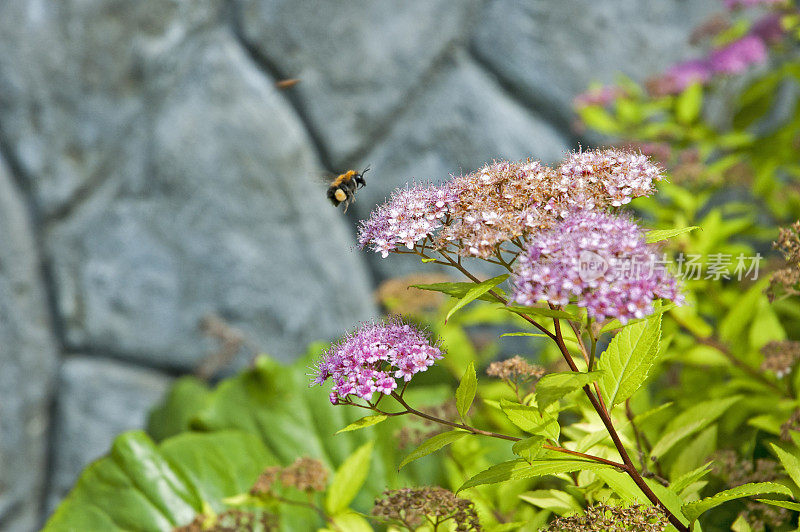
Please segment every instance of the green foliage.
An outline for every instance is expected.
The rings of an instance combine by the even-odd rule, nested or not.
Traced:
[[[470,362],[455,393],[457,409],[462,420],[466,418],[470,408],[474,400],[477,389],[477,380],[474,363]]]
[[[596,381],[604,375],[604,370],[582,373],[567,372],[553,373],[549,373],[539,380],[536,387],[535,397],[540,413],[544,413],[546,408],[563,397],[567,394],[579,389],[586,385]]]
[[[658,355],[661,330],[661,315],[657,313],[655,317],[623,327],[613,338],[608,347],[599,360],[597,367],[604,372],[600,382],[602,394],[608,404],[609,408],[626,400],[643,384]]]
[[[166,530],[188,523],[209,507],[218,512],[224,508],[223,499],[247,491],[265,467],[276,463],[276,459],[258,438],[250,434],[234,431],[224,431],[211,434],[182,434],[168,439],[157,445],[143,432],[127,432],[115,440],[109,455],[93,463],[82,474],[75,487],[46,524],[44,530],[50,532],[81,530]]]
[[[764,349],[772,342],[800,338],[800,312],[796,298],[770,301],[764,260],[758,278],[737,277],[736,257],[767,253],[780,225],[800,219],[799,106],[776,117],[780,95],[800,82],[798,58],[775,49],[770,66],[740,81],[741,91],[717,91],[714,83],[690,85],[679,94],[655,96],[625,79],[620,94],[610,105],[590,105],[579,110],[583,124],[622,143],[634,142],[661,155],[672,182],[661,182],[656,197],[636,199],[631,205],[651,229],[644,235],[670,258],[686,255],[730,257],[715,275],[687,276],[684,282],[685,305],[659,301],[651,315],[623,324],[613,318],[597,324],[579,307],[499,305],[505,274],[480,282],[448,282],[413,286],[454,298],[436,314],[413,317],[431,329],[448,351],[444,361],[396,392],[404,400],[399,406],[390,395],[363,407],[377,410],[362,418],[363,409],[329,405],[326,389],[307,386],[308,358],[288,367],[263,357],[254,366],[212,387],[189,376],[179,379],[149,419],[148,434],[127,433],[118,438],[109,455],[91,465],[48,523],[45,530],[169,530],[200,516],[210,520],[232,506],[265,510],[280,516],[282,530],[372,531],[366,515],[374,498],[387,488],[434,484],[462,492],[476,505],[486,530],[538,530],[556,515],[580,512],[590,504],[650,505],[654,496],[673,514],[673,526],[743,531],[756,529],[748,516],[770,506],[790,511],[791,522],[768,524],[770,530],[789,530],[797,522],[800,492],[800,374],[793,360],[771,370]],[[277,499],[248,492],[265,466],[287,466],[303,455],[319,460],[335,473],[325,492],[310,496],[329,522],[306,508],[288,507]],[[499,341],[528,346],[536,362],[549,370],[544,376],[517,360],[491,380],[481,375],[500,350],[485,331],[491,329]],[[747,34],[751,24],[743,18],[715,38],[718,44]],[[786,16],[787,29],[800,37],[800,17]],[[732,110],[710,123],[710,108]],[[417,446],[409,452],[397,450],[401,440]],[[480,429],[453,430],[453,423]],[[740,476],[723,474],[725,464]],[[413,416],[427,411],[425,424]],[[431,418],[448,422],[432,428]],[[745,477],[754,470],[765,478]]]
[[[422,457],[433,453],[446,446],[451,444],[469,434],[469,432],[458,429],[435,435],[426,440],[400,462],[398,469],[402,468],[409,463]]]
[[[334,515],[340,514],[347,509],[362,487],[368,475],[374,443],[370,441],[361,446],[340,465],[329,488],[325,502],[325,508],[329,514]]]
[[[791,490],[780,484],[766,482],[762,483],[750,483],[717,493],[713,496],[696,501],[687,503],[682,506],[683,513],[689,521],[694,521],[703,513],[726,502],[739,498],[765,494],[779,494],[791,496]]]

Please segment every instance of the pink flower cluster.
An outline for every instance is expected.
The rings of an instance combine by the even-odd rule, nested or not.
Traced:
[[[532,232],[547,229],[575,208],[615,208],[630,202],[632,198],[649,195],[654,191],[653,182],[662,179],[663,170],[644,155],[624,150],[609,149],[584,151],[571,154],[561,165],[554,169],[532,160],[515,162],[499,161],[486,165],[473,173],[456,177],[442,186],[416,186],[395,192],[388,202],[376,209],[360,226],[359,241],[361,248],[368,247],[385,256],[402,245],[410,249],[428,237],[430,248],[448,249],[462,255],[486,258],[496,253],[503,243],[525,237]]]
[[[542,300],[557,305],[565,305],[574,301],[578,306],[586,308],[590,316],[599,320],[615,317],[625,324],[629,319],[641,318],[653,312],[653,301],[657,298],[665,298],[680,303],[682,299],[677,282],[659,263],[654,246],[646,244],[643,232],[636,223],[624,217],[616,217],[602,211],[573,211],[560,223],[550,230],[534,236],[520,255],[512,281],[514,301],[530,307]]]
[[[370,218],[361,223],[358,241],[362,249],[368,245],[375,251],[381,253],[384,258],[400,244],[411,250],[416,243],[431,235],[442,225],[442,221],[458,197],[447,187],[439,187],[431,185],[415,185],[409,188],[396,190],[389,201],[372,212]]]
[[[441,349],[432,343],[423,332],[398,320],[392,320],[387,322],[367,323],[341,340],[327,351],[316,365],[312,383],[321,385],[330,378],[334,383],[330,397],[331,404],[347,403],[353,395],[370,402],[374,393],[391,394],[398,386],[396,379],[403,379],[406,383],[417,373],[425,371],[442,357]]]
[[[617,207],[629,203],[632,198],[647,196],[653,192],[653,182],[661,180],[663,170],[646,156],[638,153],[613,149],[574,152],[556,169],[561,179],[557,185],[559,191],[565,194],[570,193],[573,197],[592,200],[595,185],[599,183],[610,201],[610,206]],[[585,204],[581,207],[594,207],[593,203]]]
[[[756,26],[758,32],[754,31],[743,37],[711,52],[707,58],[686,61],[673,66],[665,74],[649,82],[651,91],[657,94],[676,94],[681,92],[693,83],[706,84],[716,75],[725,74],[740,74],[752,65],[763,63],[767,58],[767,48],[764,37],[760,34],[770,29],[770,38],[774,40],[774,27]]]
[[[729,9],[743,8],[754,7],[762,5],[774,5],[785,4],[787,0],[724,0],[725,6]]]

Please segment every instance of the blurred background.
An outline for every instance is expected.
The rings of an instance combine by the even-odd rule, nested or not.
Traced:
[[[259,350],[288,361],[305,350],[310,341],[330,339],[379,311],[373,293],[379,281],[412,271],[417,265],[355,250],[356,223],[396,187],[412,180],[439,180],[497,158],[558,160],[569,150],[604,142],[574,129],[572,100],[593,81],[613,82],[620,71],[640,82],[694,53],[688,43],[690,31],[723,5],[715,1],[665,0],[461,0],[349,1],[275,0],[0,0],[0,530],[33,530],[65,494],[86,464],[106,452],[115,433],[143,426],[147,413],[177,375],[191,373],[214,377],[248,364]],[[327,204],[322,174],[371,165],[366,186],[347,215]]]

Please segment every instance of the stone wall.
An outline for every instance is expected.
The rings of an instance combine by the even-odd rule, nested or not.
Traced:
[[[641,80],[691,52],[684,43],[691,28],[718,5],[686,0],[403,0],[0,0],[0,449],[0,530],[34,530],[68,489],[84,465],[101,454],[118,431],[139,427],[174,376],[193,370],[215,346],[197,328],[202,317],[217,314],[239,330],[251,348],[241,349],[230,368],[246,365],[256,348],[289,360],[315,339],[328,339],[377,312],[372,296],[373,283],[415,267],[402,261],[381,261],[353,250],[355,222],[396,186],[412,179],[438,179],[496,158],[534,157],[553,162],[582,140],[570,128],[570,100],[592,80],[611,81],[619,71]],[[372,164],[369,183],[347,217],[325,202],[322,172]],[[299,84],[281,91],[275,81],[299,77]]]

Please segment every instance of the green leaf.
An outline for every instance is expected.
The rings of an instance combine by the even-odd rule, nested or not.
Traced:
[[[571,313],[566,311],[540,307],[532,307],[512,305],[510,306],[501,307],[510,312],[518,314],[541,316],[543,317],[572,320],[574,321],[578,319],[578,317]]]
[[[786,487],[780,484],[769,482],[761,483],[749,483],[727,490],[720,492],[713,496],[696,501],[684,504],[682,507],[682,512],[690,522],[694,521],[703,513],[708,510],[716,507],[730,500],[757,495],[768,494],[779,494],[791,496],[792,492]]]
[[[661,314],[641,322],[627,325],[616,334],[598,361],[597,368],[606,372],[600,381],[600,386],[609,408],[624,401],[637,391],[646,379],[658,353],[661,330]]]
[[[462,308],[469,303],[482,296],[491,290],[499,284],[505,281],[509,276],[507,273],[487,280],[474,285],[450,310],[446,316],[444,321],[447,322],[452,315],[458,310]]]
[[[357,430],[378,424],[388,419],[388,416],[380,414],[378,415],[372,415],[363,417],[356,421],[339,430],[335,434]]]
[[[543,445],[545,442],[544,436],[536,435],[531,437],[523,439],[514,443],[512,447],[512,452],[527,461],[530,462],[540,456],[543,450]]]
[[[203,409],[211,393],[206,383],[195,377],[185,375],[174,382],[162,404],[152,410],[147,425],[147,431],[155,441],[159,441],[189,430],[191,422],[195,415]]]
[[[536,402],[541,413],[546,407],[555,402],[567,394],[581,388],[586,385],[599,379],[605,372],[601,370],[584,373],[568,372],[550,373],[541,378],[536,384],[535,392]]]
[[[608,465],[592,461],[575,459],[557,459],[535,460],[530,463],[522,459],[518,459],[500,463],[490,467],[467,480],[457,491],[459,492],[466,489],[480,485],[496,483],[511,480],[521,480],[541,476],[587,470],[607,469],[613,467]]]
[[[773,443],[770,445],[786,471],[786,472],[798,487],[800,487],[800,458],[787,452]]]
[[[351,456],[347,458],[337,470],[327,492],[325,507],[328,512],[334,515],[346,510],[357,494],[366,480],[369,471],[374,443],[370,441],[358,448]]]
[[[468,292],[476,286],[476,283],[470,282],[443,282],[441,283],[409,285],[412,287],[424,290],[440,292],[455,298],[460,299],[466,296]],[[477,298],[479,299],[491,302],[498,302],[492,295],[484,294]],[[495,289],[501,295],[505,295],[501,289]]]
[[[703,465],[678,477],[678,478],[669,484],[669,489],[677,494],[680,494],[682,490],[702,478],[710,472],[713,461],[710,461]]]
[[[675,109],[676,117],[680,123],[687,124],[694,122],[698,118],[702,108],[703,98],[703,88],[701,84],[697,83],[693,83],[682,92],[677,98],[675,104]]]
[[[687,437],[700,431],[724,414],[732,405],[741,400],[742,396],[733,396],[731,397],[702,402],[689,408],[674,418],[665,428],[660,439],[656,442],[651,451],[651,458],[656,459],[662,457],[675,445]]]
[[[324,346],[318,346],[307,356],[288,366],[264,356],[259,357],[253,367],[223,381],[210,391],[202,406],[192,418],[189,424],[193,430],[208,432],[235,429],[251,433],[259,437],[269,451],[277,457],[281,465],[288,466],[300,457],[307,456],[321,460],[330,470],[335,471],[358,447],[371,440],[375,440],[375,463],[356,502],[357,509],[368,509],[390,482],[418,485],[436,484],[445,481],[444,465],[437,462],[414,464],[405,468],[399,476],[396,472],[397,456],[397,442],[392,434],[401,428],[405,420],[393,416],[379,425],[333,435],[340,429],[356,421],[365,414],[360,409],[329,405],[327,386],[308,386],[307,368]],[[413,404],[424,406],[440,404],[453,392],[446,386],[417,386],[405,394],[413,393]],[[307,522],[289,523],[297,529],[304,529],[311,525]]]
[[[762,499],[755,499],[759,502],[787,509],[796,511],[800,511],[800,503],[789,501],[782,500]]]
[[[538,434],[557,441],[560,434],[560,428],[557,419],[546,412],[540,412],[538,408],[509,401],[505,399],[501,399],[500,405],[503,411],[512,423],[522,430],[532,434]]]
[[[332,519],[332,527],[328,528],[320,529],[320,532],[374,532],[374,530],[367,519],[363,516],[355,512],[349,511],[335,516]]]
[[[748,522],[744,514],[740,514],[731,526],[731,531],[734,532],[753,532],[753,531]]]
[[[476,394],[477,386],[477,380],[474,362],[471,361],[466,369],[455,394],[457,409],[462,419],[466,419],[468,413]]]
[[[645,239],[647,243],[653,243],[669,239],[689,232],[701,228],[698,226],[689,226],[687,227],[670,229],[660,230],[651,230],[646,232]]]
[[[570,494],[560,490],[551,489],[539,490],[526,492],[520,495],[519,498],[539,508],[551,511],[559,515],[575,513],[581,513],[583,509],[580,503]]]
[[[224,509],[223,499],[248,491],[265,467],[275,464],[275,459],[255,436],[241,432],[230,431],[211,434],[184,434],[168,439],[157,446],[144,432],[134,431],[121,434],[115,439],[110,454],[94,462],[83,472],[72,490],[45,525],[44,530],[50,532],[69,530],[167,530],[190,523],[195,516],[211,508],[218,513]]]
[[[471,433],[458,429],[435,435],[421,443],[418,447],[404,458],[397,469],[401,469],[407,464],[422,457],[435,452],[449,445],[467,435]]]

